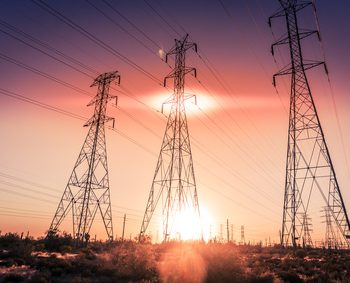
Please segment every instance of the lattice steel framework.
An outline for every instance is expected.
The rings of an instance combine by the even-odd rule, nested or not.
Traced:
[[[326,248],[331,249],[338,249],[343,247],[343,244],[336,230],[334,228],[331,210],[327,206],[323,209],[325,221],[324,222],[326,225],[325,239],[325,243],[324,244]]]
[[[105,135],[105,122],[112,121],[114,127],[114,118],[106,116],[107,103],[114,98],[117,103],[117,97],[109,94],[109,90],[111,82],[117,80],[118,85],[120,82],[120,75],[115,71],[99,75],[94,81],[91,87],[98,86],[97,94],[90,102],[88,106],[94,105],[94,114],[87,122],[84,126],[90,128],[61,199],[49,229],[49,232],[57,232],[60,225],[64,219],[71,211],[73,220],[73,235],[78,243],[88,242],[89,237],[89,233],[97,211],[99,211],[101,215],[107,235],[109,240],[113,240],[113,230],[108,171]]]
[[[311,236],[312,229],[311,228],[311,222],[310,224],[311,218],[306,214],[304,214],[303,217],[303,237],[302,241],[303,243],[303,247],[313,247],[313,244]]]
[[[197,45],[189,41],[188,34],[180,40],[175,39],[175,45],[166,55],[166,62],[169,55],[175,55],[175,67],[169,75],[164,78],[164,87],[168,79],[174,79],[174,93],[168,98],[164,104],[170,104],[171,108],[167,123],[163,140],[145,212],[140,233],[140,240],[142,241],[157,205],[162,198],[163,241],[167,241],[174,236],[175,225],[179,225],[177,217],[184,211],[191,211],[200,219],[197,191],[190,142],[189,132],[187,122],[185,106],[185,100],[194,96],[184,96],[185,75],[192,71],[196,77],[196,69],[185,66],[186,51],[193,48],[197,53]]]
[[[349,236],[350,224],[335,172],[311,92],[306,74],[306,70],[323,64],[327,73],[327,69],[324,62],[310,61],[303,59],[301,40],[313,34],[319,35],[317,31],[300,31],[298,25],[297,13],[313,3],[309,1],[287,0],[279,0],[281,7],[269,20],[270,27],[272,18],[285,17],[287,26],[287,36],[283,37],[272,45],[272,53],[274,53],[274,46],[288,44],[290,53],[291,63],[273,76],[274,85],[276,76],[291,75],[291,89],[287,154],[285,188],[281,244],[285,246],[297,246],[302,244],[304,225],[303,216],[307,214],[312,191],[316,189],[320,192],[325,204],[330,210],[333,219],[348,248],[350,244]]]

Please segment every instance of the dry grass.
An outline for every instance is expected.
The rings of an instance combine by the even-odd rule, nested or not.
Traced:
[[[20,239],[16,234],[0,237],[0,282],[350,282],[350,255],[348,251],[307,250],[300,250],[284,249],[279,247],[263,248],[259,246],[237,246],[232,244],[176,243],[170,243],[154,245],[148,243],[140,244],[131,241],[108,243],[91,243],[88,248],[74,249],[72,243],[66,235],[64,239],[55,239],[56,243],[46,243],[47,240]]]

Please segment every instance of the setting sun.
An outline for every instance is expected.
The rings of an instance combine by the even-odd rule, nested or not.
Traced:
[[[196,213],[192,210],[186,209],[188,210],[184,210],[177,215],[175,216],[174,223],[174,227],[173,229],[175,238],[181,240],[200,240],[202,237],[202,229],[199,217]]]
[[[201,111],[211,111],[215,110],[218,106],[214,99],[206,94],[200,92],[196,93],[188,93],[188,92],[184,94],[185,98],[186,116],[190,117]],[[159,109],[160,112],[163,105],[163,111],[166,115],[170,109],[170,104],[166,103],[167,99],[171,98],[171,94],[160,93],[160,94],[151,96],[147,98],[148,103],[155,109]]]

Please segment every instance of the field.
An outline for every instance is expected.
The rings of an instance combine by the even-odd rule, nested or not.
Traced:
[[[91,242],[88,247],[75,249],[71,237],[66,235],[49,239],[33,239],[14,234],[7,234],[0,237],[0,282],[350,282],[350,255],[348,251],[331,251],[320,249],[288,249],[277,246],[269,247],[215,243],[186,242],[182,243],[174,242],[163,244],[138,243],[133,241],[118,241],[111,243]]]

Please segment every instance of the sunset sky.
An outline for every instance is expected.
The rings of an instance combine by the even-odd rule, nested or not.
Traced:
[[[0,1],[0,127],[1,131],[0,188],[0,231],[5,232],[28,232],[35,236],[42,236],[49,226],[88,130],[83,127],[84,121],[9,96],[9,92],[88,118],[93,115],[93,107],[85,107],[97,90],[89,87],[99,73],[118,70],[121,76],[121,87],[114,86],[110,93],[118,96],[118,108],[109,107],[108,115],[116,118],[116,132],[107,130],[106,135],[115,234],[120,237],[123,214],[127,214],[126,235],[135,236],[139,231],[166,124],[166,117],[160,113],[162,103],[172,93],[160,85],[175,63],[171,59],[168,66],[162,59],[163,53],[172,47],[175,39],[189,33],[191,40],[198,44],[198,55],[189,50],[186,64],[197,68],[197,78],[186,76],[186,93],[197,95],[198,106],[188,103],[187,111],[199,200],[207,233],[211,225],[213,235],[220,234],[220,224],[234,224],[234,239],[240,241],[240,226],[244,224],[246,241],[265,241],[268,237],[277,242],[282,219],[289,104],[289,77],[277,79],[277,93],[272,84],[272,75],[289,62],[287,47],[281,47],[275,53],[276,63],[270,52],[270,45],[286,31],[285,19],[273,20],[272,33],[267,23],[267,18],[280,7],[277,0],[148,1],[125,1],[44,1],[68,20],[82,27],[79,32],[40,7],[40,1]],[[323,60],[324,54],[329,71],[330,85],[322,67],[308,72],[310,84],[346,205],[350,210],[350,118],[349,114],[350,66],[350,2],[320,0],[316,2],[322,41],[321,45],[315,36],[303,41],[305,59]],[[300,14],[300,26],[310,29],[317,28],[312,8],[308,8]],[[91,233],[106,238],[99,217]],[[157,231],[161,234],[159,223],[153,223],[149,228],[155,239]],[[321,239],[324,235],[316,228],[321,223],[314,223],[314,239]],[[61,229],[71,232],[71,223],[68,218]],[[320,214],[323,204],[320,209],[312,213]]]

